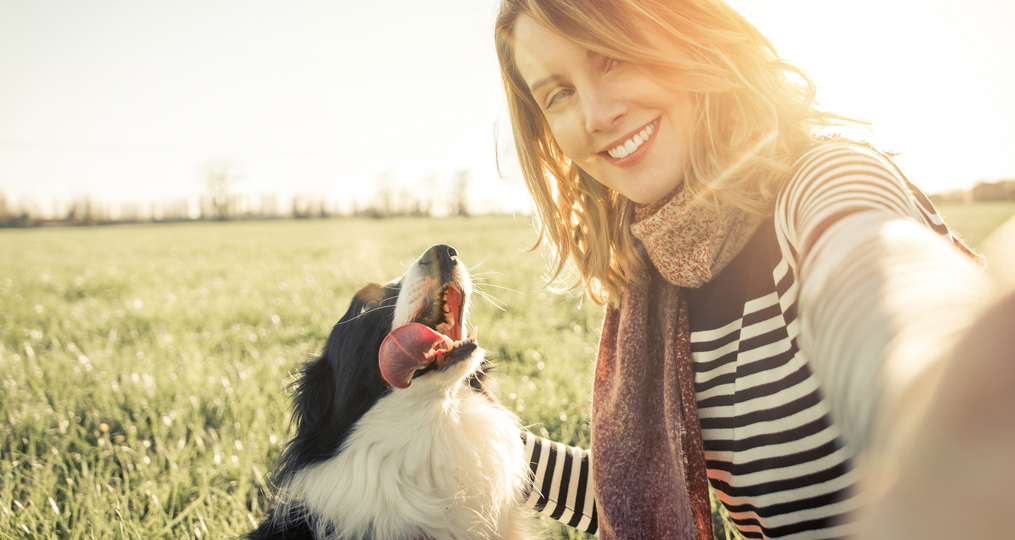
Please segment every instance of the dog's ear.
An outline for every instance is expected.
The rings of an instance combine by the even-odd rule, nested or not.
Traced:
[[[336,405],[340,406],[341,391],[347,377],[367,366],[357,366],[365,362],[356,357],[362,356],[362,351],[370,349],[370,341],[376,340],[376,327],[385,325],[382,314],[374,312],[384,299],[384,287],[376,283],[370,283],[355,294],[346,312],[332,330],[321,356],[305,365],[295,386],[293,422],[298,432],[303,425],[312,425],[331,414]]]
[[[392,388],[381,377],[378,361],[378,353],[381,343],[390,330],[394,306],[399,290],[398,283],[367,285],[354,296],[346,313],[334,327],[320,356],[304,366],[295,385],[292,422],[294,437],[280,461],[281,469],[292,470],[328,459],[337,452],[355,423],[381,397]]]

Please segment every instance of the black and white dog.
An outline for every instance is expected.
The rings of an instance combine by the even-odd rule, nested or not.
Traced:
[[[344,317],[335,325],[320,357],[308,363],[301,371],[294,397],[293,434],[275,470],[277,488],[271,510],[257,529],[249,534],[250,539],[357,539],[392,540],[511,539],[528,537],[528,520],[520,506],[528,477],[518,419],[493,398],[484,385],[483,354],[474,335],[463,339],[472,287],[468,272],[452,247],[439,244],[428,249],[400,278],[385,284],[369,284],[357,293]]]

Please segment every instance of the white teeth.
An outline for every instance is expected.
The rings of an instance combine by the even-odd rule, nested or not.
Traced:
[[[457,345],[447,336],[442,334],[443,339],[447,349],[449,350],[454,348]]]
[[[654,123],[647,126],[641,131],[624,143],[612,149],[607,152],[610,156],[616,159],[621,159],[628,156],[639,148],[650,137],[654,130]]]
[[[469,337],[469,339],[476,339],[476,338],[478,334],[478,327],[474,327],[474,328]]]

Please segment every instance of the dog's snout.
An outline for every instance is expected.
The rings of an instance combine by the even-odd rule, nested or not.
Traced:
[[[420,260],[421,264],[428,265],[434,264],[442,273],[447,272],[451,272],[458,263],[458,253],[456,249],[448,245],[441,244],[435,245],[428,249],[423,255]]]

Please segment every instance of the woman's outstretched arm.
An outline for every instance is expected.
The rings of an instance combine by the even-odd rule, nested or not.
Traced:
[[[800,345],[830,404],[833,418],[867,476],[864,491],[876,497],[876,482],[888,479],[908,450],[914,430],[936,390],[946,358],[988,302],[990,289],[976,262],[956,245],[924,205],[921,194],[914,193],[895,168],[881,156],[855,146],[829,145],[811,153],[782,197],[776,215],[797,262],[800,279]]]

